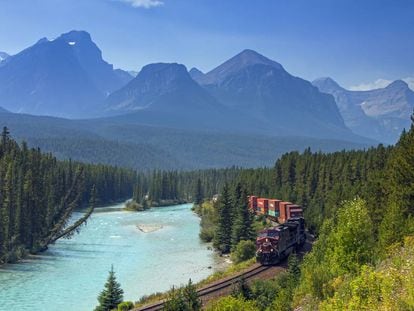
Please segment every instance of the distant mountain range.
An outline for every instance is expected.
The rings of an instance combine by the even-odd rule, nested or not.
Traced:
[[[63,158],[120,165],[137,168],[203,168],[235,165],[248,166],[271,165],[275,157],[287,151],[311,147],[328,151],[341,149],[366,147],[381,142],[394,142],[403,128],[409,126],[409,117],[413,108],[413,94],[403,82],[398,81],[383,89],[364,92],[353,92],[344,89],[330,79],[321,79],[311,83],[288,73],[282,65],[251,50],[245,50],[205,74],[195,67],[188,71],[184,65],[173,63],[157,63],[144,66],[140,71],[132,72],[115,69],[102,58],[102,53],[86,31],[72,31],[52,40],[42,39],[27,49],[0,62],[0,107],[0,125],[8,125],[19,139],[27,139],[32,146],[39,146]]]
[[[11,111],[31,114],[73,117],[82,117],[95,115],[102,109],[101,104],[108,94],[121,87],[131,80],[132,76],[123,70],[114,70],[113,66],[104,61],[100,50],[91,39],[90,35],[83,31],[71,31],[51,41],[44,38],[32,46],[15,55],[9,57],[4,61],[0,63],[0,105]]]
[[[151,64],[146,66],[134,77],[126,71],[116,70],[102,59],[102,53],[86,31],[71,31],[51,41],[44,38],[32,46],[0,63],[0,106],[13,112],[74,118],[106,117],[120,123],[124,122],[187,129],[198,129],[247,134],[251,133],[275,136],[307,136],[319,138],[337,138],[367,143],[367,140],[352,133],[345,125],[332,97],[322,93],[307,81],[290,75],[281,65],[251,50],[245,50],[206,74],[196,69],[189,71],[181,64]]]
[[[356,139],[346,127],[333,98],[322,93],[309,82],[291,75],[278,63],[267,58],[251,50],[245,50],[206,74],[193,76],[196,81],[227,107],[231,108],[248,117],[252,127],[266,127],[269,134],[288,135],[306,135],[314,137],[339,137],[351,139]]]
[[[345,125],[333,98],[334,97],[322,93],[309,82],[292,76],[284,70],[281,65],[251,50],[246,50],[206,74],[196,69],[188,70],[181,64],[151,64],[144,67],[139,74],[124,87],[110,95],[105,102],[105,112],[112,114],[124,114],[115,118],[121,122],[132,122],[181,128],[187,128],[217,130],[235,133],[251,133],[278,136],[308,136],[322,138],[339,138],[354,141],[365,141],[351,132]]]
[[[313,84],[318,87],[320,91],[333,95],[346,124],[354,133],[383,142],[390,143],[394,143],[398,138],[404,128],[408,129],[411,123],[410,118],[414,109],[414,93],[408,86],[406,82],[399,80],[395,81],[384,88],[367,91],[353,91],[347,90],[340,86],[332,78],[322,78],[313,81]]]

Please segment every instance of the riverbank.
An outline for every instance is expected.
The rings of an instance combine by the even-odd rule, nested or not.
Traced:
[[[21,311],[46,311],[50,310],[83,311],[93,310],[97,303],[96,297],[102,289],[112,264],[124,293],[124,300],[135,300],[142,296],[157,292],[167,291],[172,285],[185,284],[191,277],[195,283],[218,271],[217,255],[204,243],[198,237],[200,220],[192,210],[192,204],[155,208],[138,213],[121,211],[123,204],[119,204],[94,213],[80,232],[69,240],[63,238],[50,246],[48,251],[33,257],[29,257],[22,263],[2,267],[0,274],[0,311],[5,311],[17,309]],[[159,230],[145,233],[138,229],[136,225],[151,226],[158,226]],[[74,212],[73,221],[82,216],[80,212]],[[44,284],[48,284],[54,291],[44,291]]]
[[[147,210],[151,208],[170,206],[174,206],[179,205],[192,203],[185,200],[165,200],[153,201],[149,200],[145,201],[142,205],[134,200],[128,200],[125,204],[124,210],[129,211],[137,211],[139,212]]]
[[[54,243],[48,243],[46,246],[29,249],[25,248],[21,245],[15,245],[12,250],[11,250],[2,257],[6,259],[4,261],[0,261],[0,267],[7,264],[14,264],[19,263],[31,256],[35,256],[44,252],[47,251],[49,245]],[[123,204],[127,202],[126,199],[122,199],[115,202],[109,202],[96,207],[94,211],[100,212],[104,211],[114,205]],[[89,207],[85,205],[74,210],[73,213],[84,213],[88,211]],[[69,221],[68,228],[70,224]]]

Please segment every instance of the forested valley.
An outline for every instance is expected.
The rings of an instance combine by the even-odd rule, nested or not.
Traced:
[[[38,149],[30,149],[24,142],[20,145],[10,137],[8,129],[4,127],[0,143],[0,263],[13,262],[25,256],[28,252],[35,253],[47,247],[48,242],[61,233],[66,226],[73,210],[77,208],[88,206],[90,201],[94,205],[102,205],[126,199],[131,197],[136,177],[135,171],[102,165],[87,165],[70,161],[58,161],[50,154],[43,153]]]
[[[309,150],[301,154],[295,152],[287,154],[277,161],[274,169],[261,170],[261,184],[265,179],[270,187],[258,186],[257,181],[246,171],[241,171],[236,180],[243,183],[250,193],[280,198],[301,204],[305,207],[305,219],[311,232],[316,235],[316,240],[310,253],[306,255],[300,265],[294,255],[290,257],[287,271],[271,280],[254,282],[250,287],[241,289],[231,296],[218,300],[207,310],[355,310],[412,310],[414,306],[414,256],[413,251],[414,235],[414,126],[407,132],[403,132],[397,144],[392,147],[380,146],[363,151],[336,152],[331,154],[313,153]],[[223,208],[229,206],[225,188],[216,206],[215,226],[214,237],[221,234]],[[234,201],[230,205],[230,211],[238,204]]]
[[[201,213],[201,238],[210,241],[221,252],[237,251],[237,244],[241,239],[235,240],[235,232],[241,229],[246,235],[242,240],[254,240],[254,236],[248,232],[254,227],[254,222],[239,211],[247,208],[247,203],[239,193],[276,198],[301,204],[304,208],[307,227],[316,238],[313,248],[300,265],[295,258],[290,258],[287,272],[269,281],[255,282],[249,290],[220,300],[213,305],[212,310],[292,310],[299,307],[303,310],[411,310],[414,306],[413,286],[414,282],[414,256],[412,251],[414,228],[414,125],[408,132],[404,131],[395,146],[382,146],[359,151],[344,151],[331,153],[313,152],[309,149],[302,153],[295,152],[287,153],[277,160],[273,168],[247,169],[236,168],[182,173],[176,172],[160,172],[149,175],[143,184],[141,179],[135,189],[136,200],[146,193],[152,196],[185,198],[199,204]],[[210,198],[219,193],[217,202],[210,203]]]
[[[270,281],[263,281],[253,284],[247,296],[240,293],[236,296],[218,301],[215,308],[235,306],[249,310],[290,310],[300,306],[303,310],[342,310],[347,303],[351,310],[399,308],[409,310],[413,305],[412,287],[414,276],[412,247],[414,228],[414,126],[407,132],[403,132],[396,146],[380,146],[365,150],[328,153],[312,152],[309,148],[302,153],[290,152],[278,159],[272,168],[243,169],[238,167],[192,171],[136,171],[101,165],[87,165],[70,161],[59,161],[50,154],[41,153],[39,149],[29,149],[26,144],[18,145],[9,135],[7,129],[3,130],[0,148],[0,220],[0,251],[2,263],[16,260],[26,253],[40,250],[44,240],[64,227],[65,221],[74,207],[104,204],[133,197],[134,203],[146,206],[156,205],[163,201],[195,202],[201,217],[201,237],[212,242],[223,253],[237,251],[237,245],[246,240],[254,240],[257,221],[245,213],[247,205],[246,195],[273,197],[303,205],[308,229],[316,238],[313,249],[299,265],[294,258],[289,261],[294,263],[286,273]],[[206,203],[211,205],[203,212]],[[209,203],[214,196],[215,202]]]

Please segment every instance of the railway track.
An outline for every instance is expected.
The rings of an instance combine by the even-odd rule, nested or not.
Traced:
[[[224,279],[197,290],[199,298],[203,298],[203,297],[220,291],[226,288],[233,286],[235,282],[241,278],[247,280],[273,267],[269,266],[263,266],[257,264],[252,268],[240,274],[230,277]],[[134,309],[134,311],[154,311],[163,309],[164,301],[160,301],[160,302]]]

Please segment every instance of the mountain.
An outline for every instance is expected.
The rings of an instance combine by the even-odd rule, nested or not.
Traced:
[[[7,59],[10,55],[6,54],[8,53],[2,52],[0,50],[0,62],[1,62]]]
[[[202,80],[204,78],[205,74],[201,71],[198,69],[194,67],[189,71],[189,74],[193,80],[198,81]]]
[[[101,51],[92,40],[90,34],[84,31],[72,31],[62,35],[54,40],[50,41],[45,38],[39,40],[36,44],[9,58],[0,64],[0,101],[5,108],[11,111],[34,114],[73,117],[84,117],[94,115],[101,109],[100,104],[106,97],[110,93],[124,85],[133,78],[128,73],[120,70],[114,70],[112,66],[103,60]]]
[[[241,114],[248,117],[251,125],[266,127],[269,133],[275,136],[286,135],[309,136],[323,138],[341,137],[345,139],[358,139],[346,127],[332,96],[322,93],[308,81],[292,76],[278,63],[263,56],[252,50],[245,50],[204,75],[193,75],[194,79],[219,101],[227,107],[237,111]]]
[[[91,163],[100,163],[134,168],[139,170],[154,169],[193,169],[238,166],[248,167],[273,166],[276,158],[289,151],[302,150],[309,146],[314,150],[333,151],[345,149],[359,149],[367,147],[367,144],[359,144],[341,140],[311,138],[307,137],[271,137],[267,136],[220,133],[205,130],[181,129],[126,123],[116,123],[106,119],[72,120],[50,117],[10,113],[0,113],[0,128],[7,125],[13,137],[19,140],[26,140],[31,147],[39,147],[43,150],[53,153],[61,159],[70,159]]]
[[[366,91],[351,91],[343,88],[330,78],[322,78],[314,81],[313,84],[323,92],[333,95],[347,126],[355,133],[361,135],[386,143],[395,143],[404,128],[408,129],[411,123],[410,118],[414,108],[414,93],[404,81],[398,80],[384,88]]]
[[[191,78],[184,65],[173,63],[157,63],[144,66],[139,74],[124,87],[110,95],[105,102],[106,112],[110,114],[117,114],[122,116],[111,119],[120,122],[130,122],[180,128],[218,128],[227,129],[235,127],[227,122],[232,119],[230,112],[211,95]]]

